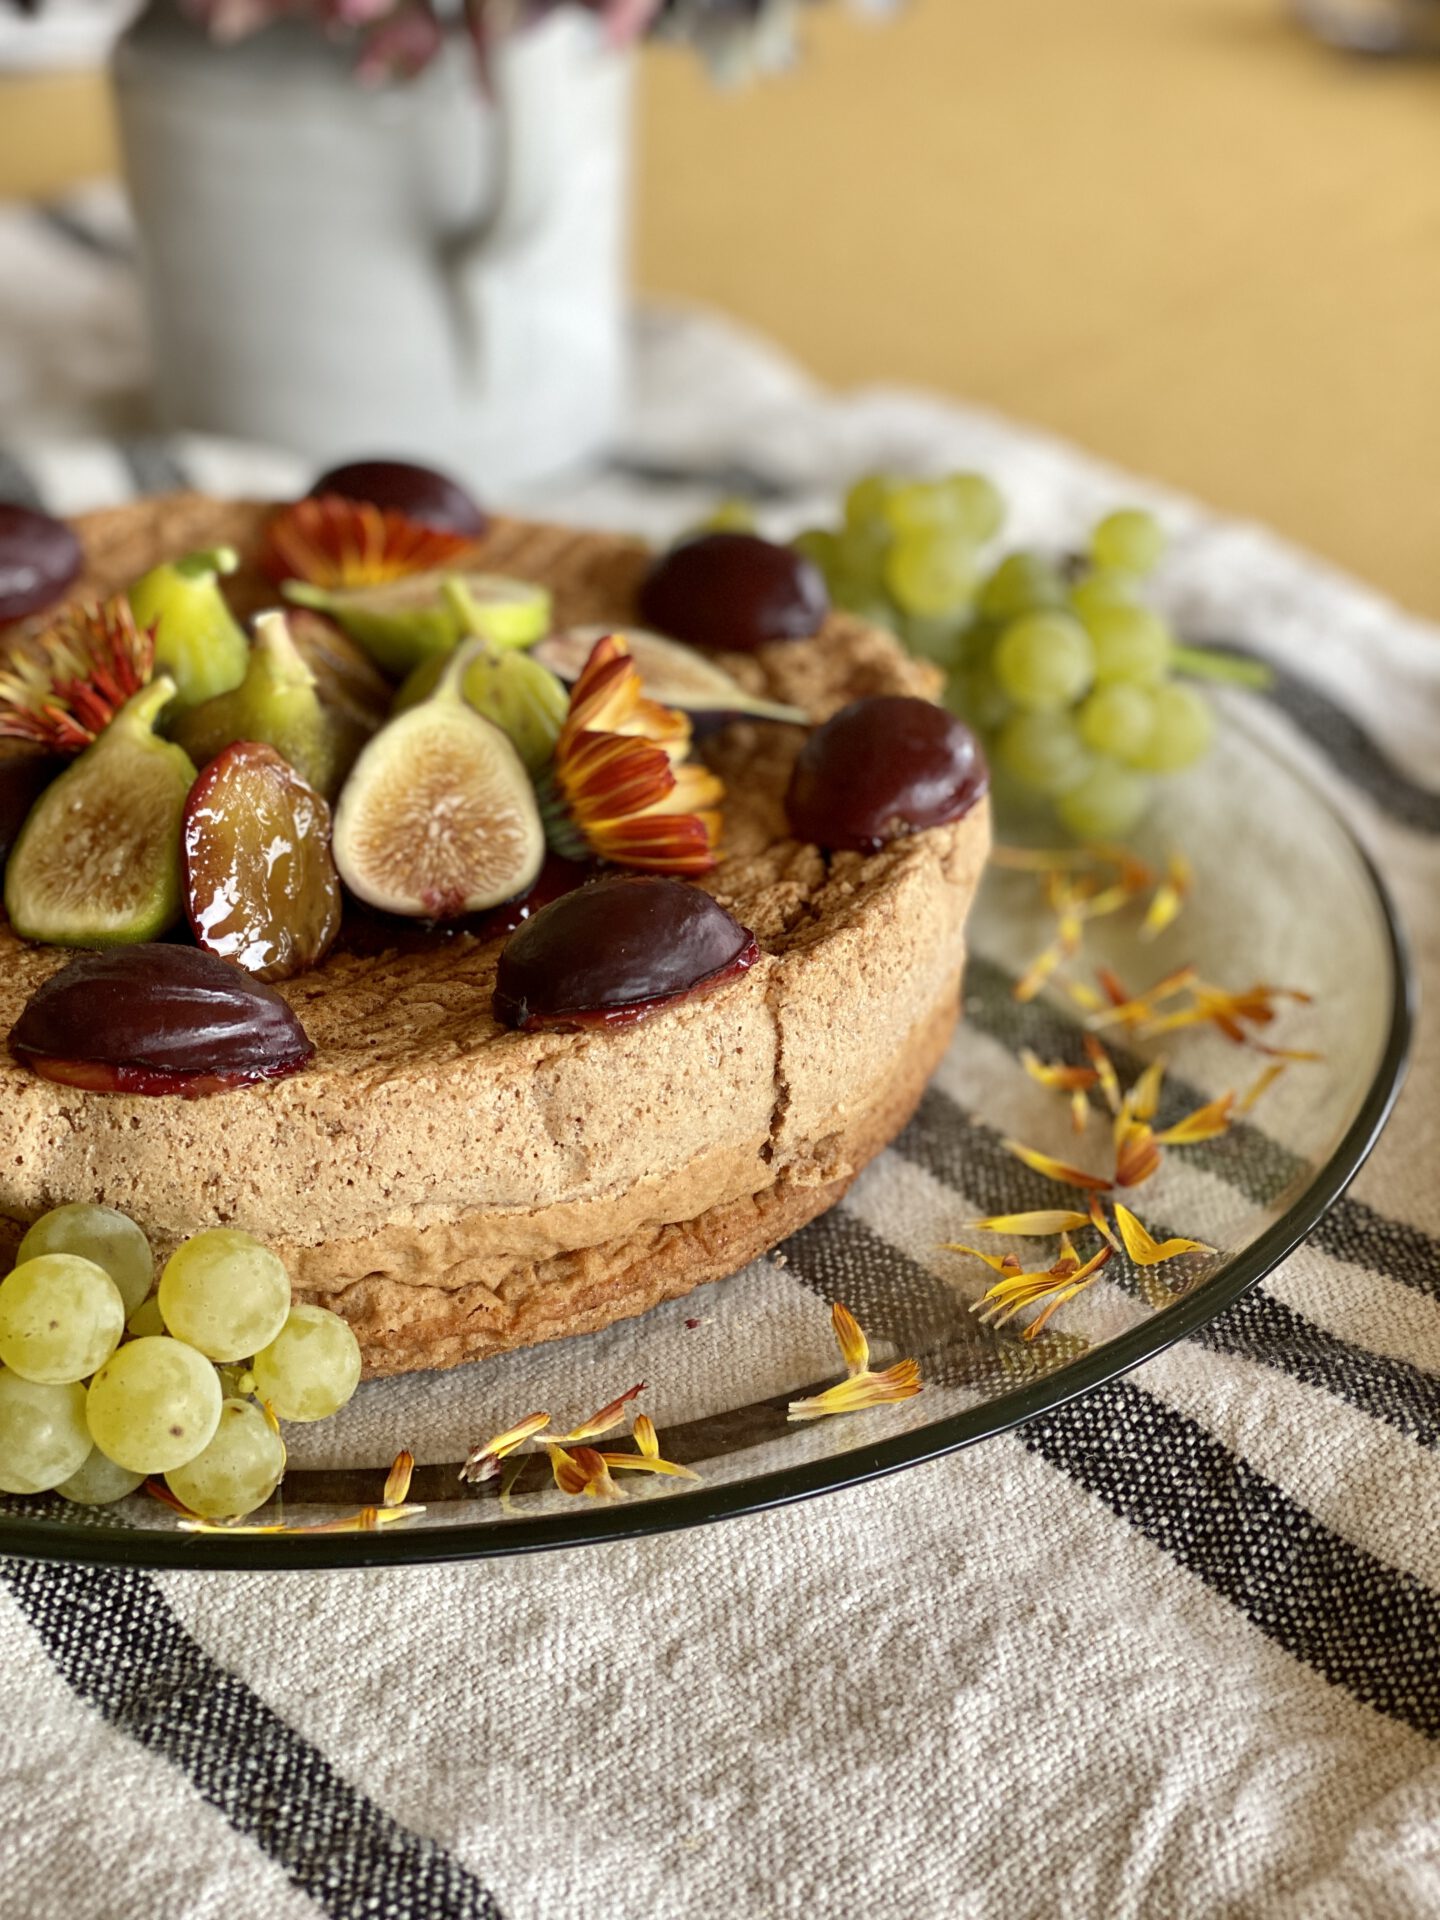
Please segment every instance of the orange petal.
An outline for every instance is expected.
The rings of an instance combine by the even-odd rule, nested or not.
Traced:
[[[1131,1211],[1117,1202],[1115,1206],[1116,1223],[1127,1254],[1136,1265],[1152,1266],[1187,1253],[1213,1253],[1216,1249],[1198,1241],[1177,1237],[1159,1243]]]
[[[1159,1099],[1167,1064],[1163,1057],[1149,1063],[1132,1087],[1128,1096],[1129,1111],[1138,1119],[1148,1121],[1153,1118],[1158,1107]]]
[[[1057,943],[1038,955],[1012,990],[1014,999],[1023,1003],[1033,1000],[1041,990],[1046,982],[1062,963],[1065,956]]]
[[[1092,1195],[1090,1204],[1089,1223],[1094,1226],[1108,1245],[1115,1251],[1120,1251],[1120,1245],[1115,1232],[1105,1212],[1104,1205],[1098,1195]]]
[[[1169,857],[1165,878],[1152,897],[1140,930],[1140,939],[1153,940],[1168,928],[1178,916],[1191,889],[1193,874],[1188,860],[1177,851]]]
[[[980,1260],[997,1272],[1004,1274],[1011,1274],[1019,1271],[1020,1263],[1014,1254],[1009,1252],[999,1255],[988,1253],[963,1243],[942,1243],[943,1250],[954,1251],[970,1255]]]
[[[1119,1129],[1114,1185],[1132,1187],[1145,1183],[1158,1169],[1163,1159],[1153,1131],[1146,1123],[1127,1118]]]
[[[1271,1059],[1238,1102],[1235,1112],[1240,1115],[1250,1112],[1257,1103],[1280,1076],[1287,1071],[1289,1062],[1282,1059]]]
[[[1089,1100],[1085,1092],[1078,1089],[1071,1093],[1072,1131],[1078,1134],[1083,1133],[1087,1128],[1091,1111]]]
[[[276,514],[267,526],[260,565],[277,584],[295,578],[329,590],[378,584],[407,574],[444,568],[474,544],[465,537],[426,526],[397,512],[331,495],[302,500]]]
[[[1004,1148],[1029,1167],[1047,1177],[1065,1184],[1100,1191],[1108,1190],[1112,1184],[1110,1180],[1087,1172],[1016,1141],[1007,1139],[1002,1142]]]

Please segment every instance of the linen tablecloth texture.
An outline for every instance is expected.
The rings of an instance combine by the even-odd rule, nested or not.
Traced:
[[[276,1576],[133,1573],[8,1562],[0,1566],[0,1912],[37,1920],[214,1916],[675,1920],[861,1914],[892,1920],[969,1915],[1409,1915],[1440,1911],[1440,1453],[1440,1117],[1434,1028],[1423,1024],[1408,1092],[1377,1155],[1311,1241],[1222,1323],[1079,1403],[953,1458],[779,1512],[633,1543],[440,1569]],[[1017,537],[1069,542],[1117,499],[1153,501],[1174,537],[1162,592],[1189,636],[1243,641],[1282,669],[1266,736],[1332,793],[1395,887],[1429,983],[1440,980],[1440,794],[1433,782],[1440,703],[1440,635],[1253,527],[1224,522],[1007,422],[893,390],[830,397],[757,344],[697,315],[643,315],[634,440],[606,474],[548,492],[545,511],[665,535],[724,490],[750,489],[787,532],[867,466],[978,465],[1005,487]],[[42,238],[11,221],[5,298],[28,351],[6,402],[0,490],[71,511],[184,480],[224,492],[297,484],[293,460],[194,440],[64,439],[138,371],[126,280],[98,251],[17,292],[13,271]]]

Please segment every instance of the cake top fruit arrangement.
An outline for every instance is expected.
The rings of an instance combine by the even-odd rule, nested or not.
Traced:
[[[22,622],[0,639],[0,838],[6,918],[21,939],[79,951],[35,991],[9,1036],[12,1055],[40,1076],[95,1092],[198,1097],[281,1078],[304,1068],[313,1050],[283,985],[319,965],[356,924],[502,937],[492,1008],[503,1027],[568,1030],[627,1024],[747,971],[762,945],[703,885],[721,857],[727,794],[704,742],[731,721],[792,730],[799,753],[784,810],[791,834],[831,855],[874,852],[895,838],[962,818],[987,791],[986,765],[969,727],[930,701],[893,695],[859,700],[810,733],[811,715],[741,684],[741,658],[818,636],[831,605],[822,571],[805,553],[742,530],[703,531],[656,558],[638,589],[639,628],[556,628],[546,587],[486,569],[487,515],[454,481],[402,462],[361,462],[325,474],[308,497],[273,512],[247,561],[227,546],[166,556],[104,602],[65,600],[84,561],[68,530],[36,514],[0,515],[0,611]],[[236,582],[264,576],[272,601],[246,622]]]

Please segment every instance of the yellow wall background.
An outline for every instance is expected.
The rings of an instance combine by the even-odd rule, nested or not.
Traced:
[[[924,383],[1034,421],[1236,511],[1255,515],[1367,576],[1415,607],[1440,616],[1440,66],[1347,61],[1301,36],[1277,0],[916,0],[884,26],[827,6],[809,18],[804,66],[749,93],[720,94],[674,49],[646,55],[641,95],[637,272],[644,288],[718,303],[776,336],[820,374],[839,383],[880,378]],[[108,113],[93,81],[0,82],[0,192],[37,192],[110,164]]]

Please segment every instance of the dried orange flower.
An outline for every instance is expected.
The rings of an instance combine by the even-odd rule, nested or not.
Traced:
[[[0,662],[0,736],[35,741],[57,754],[76,755],[89,746],[127,700],[151,679],[154,661],[153,630],[138,629],[126,598],[119,595],[107,601],[62,609],[44,635],[13,649]]]
[[[440,569],[453,562],[473,544],[468,538],[422,524],[401,513],[333,494],[299,501],[275,514],[266,530],[261,565],[277,584],[296,579],[327,590],[373,586],[410,574]]]
[[[597,857],[619,865],[663,873],[697,875],[714,868],[721,825],[722,781],[700,765],[684,764],[692,736],[689,716],[645,698],[640,677],[622,637],[613,635],[598,641],[573,689],[569,708],[540,797],[550,839],[557,852],[572,858]]]
[[[912,1359],[901,1360],[880,1373],[869,1369],[869,1342],[848,1308],[838,1301],[832,1306],[832,1325],[849,1374],[846,1379],[819,1394],[788,1403],[787,1418],[795,1422],[855,1411],[911,1398],[922,1390],[918,1362]]]

